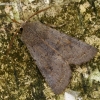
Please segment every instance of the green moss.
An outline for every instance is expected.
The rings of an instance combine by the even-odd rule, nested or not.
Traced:
[[[19,11],[16,4],[16,6],[9,5],[11,6],[4,5],[1,7],[0,5],[1,10],[0,17],[1,15],[0,24],[0,66],[1,64],[0,71],[0,100],[53,100],[60,100],[64,99],[64,94],[59,95],[56,96],[51,90],[44,80],[36,65],[35,66],[35,62],[31,57],[25,45],[21,42],[20,37],[20,35],[14,36],[14,34],[18,33],[18,29],[20,28],[18,24],[13,22],[9,19],[5,13],[6,9],[7,11],[7,7],[9,8],[8,13],[11,17],[11,18],[15,18],[18,21],[27,19],[29,15],[40,9],[42,9],[48,6],[49,5],[39,1],[34,2],[30,1],[22,2],[22,11]],[[97,75],[98,76],[100,72],[100,31],[99,27],[100,19],[99,21],[100,15],[100,8],[99,4],[100,4],[99,0],[95,2],[94,1],[95,7],[95,9],[93,9],[94,5],[91,4],[94,4],[87,1],[91,1],[89,0],[81,0],[79,3],[79,0],[76,0],[72,2],[69,1],[65,3],[63,1],[61,2],[50,2],[56,4],[51,8],[46,11],[39,14],[32,19],[39,20],[42,22],[54,27],[58,30],[77,38],[81,40],[83,40],[90,44],[96,46],[94,47],[98,48],[98,53],[94,59],[84,65],[78,66],[74,69],[71,81],[66,91],[72,90],[78,92],[83,99],[84,100],[99,100],[100,96],[100,83],[96,80],[94,81],[89,77],[95,74],[94,73],[97,68],[99,69]],[[84,8],[84,4],[88,2],[89,4],[88,8]],[[81,13],[83,9],[79,9],[81,5],[85,10],[83,13]],[[8,51],[9,45],[10,42],[11,46],[9,50]],[[14,39],[12,40],[13,35]],[[9,51],[9,53],[5,52]]]

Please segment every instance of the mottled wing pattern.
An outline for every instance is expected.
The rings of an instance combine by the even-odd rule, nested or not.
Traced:
[[[22,37],[21,37],[23,42],[25,43],[27,47],[30,52],[31,56],[36,60],[36,63],[43,76],[45,77],[45,79],[56,95],[60,93],[65,89],[69,82],[71,75],[71,71],[69,65],[70,64],[78,64],[78,65],[85,62],[89,61],[96,53],[97,52],[95,48],[81,41],[76,40],[78,39],[72,38],[72,37],[59,32],[59,31],[56,30],[44,25],[39,22],[36,22],[32,23],[25,23],[25,25],[23,25],[23,32]]]

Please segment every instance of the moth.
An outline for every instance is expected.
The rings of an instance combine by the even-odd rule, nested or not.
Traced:
[[[63,92],[69,83],[70,82],[71,74],[72,73],[69,65],[72,64],[79,65],[83,63],[87,62],[95,56],[97,52],[97,49],[94,47],[82,41],[70,36],[51,28],[48,26],[38,21],[31,22],[27,21],[28,22],[23,23],[21,27],[22,31],[21,39],[26,45],[32,57],[36,62],[37,65],[45,80],[51,88],[52,90],[55,94],[59,94]],[[40,10],[38,13],[41,12]]]

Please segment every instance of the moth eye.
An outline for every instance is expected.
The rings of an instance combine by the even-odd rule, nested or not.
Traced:
[[[23,32],[23,28],[20,28],[20,31]]]

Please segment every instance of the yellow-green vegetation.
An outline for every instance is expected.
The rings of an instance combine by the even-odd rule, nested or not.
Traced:
[[[20,39],[20,34],[17,33],[19,33],[20,25],[12,21],[7,15],[8,14],[12,19],[16,19],[19,22],[25,21],[30,16],[35,12],[39,10],[47,7],[53,4],[53,6],[49,9],[35,16],[31,19],[31,21],[36,20],[38,20],[45,24],[49,25],[60,31],[70,35],[86,42],[91,45],[95,46],[98,50],[98,52],[96,56],[89,62],[80,66],[76,66],[71,65],[73,73],[72,74],[71,82],[70,83],[64,92],[70,92],[71,90],[77,93],[77,97],[81,97],[82,99],[83,100],[100,100],[100,0],[52,0],[49,2],[50,0],[24,0],[20,1],[16,0],[8,0],[10,1],[5,0],[1,0],[0,3],[0,100],[64,100],[64,93],[57,95],[54,94],[46,83],[44,79],[39,71],[37,66],[36,65],[34,60],[30,55],[26,47],[22,42]]]

